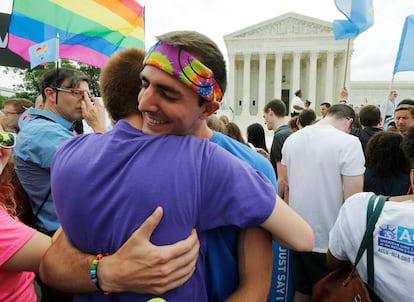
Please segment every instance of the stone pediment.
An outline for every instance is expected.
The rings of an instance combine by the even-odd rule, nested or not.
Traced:
[[[332,23],[306,16],[294,13],[288,13],[278,17],[265,21],[230,34],[224,37],[225,40],[253,38],[263,38],[272,37],[273,39],[278,37],[307,36],[333,36],[332,27]]]

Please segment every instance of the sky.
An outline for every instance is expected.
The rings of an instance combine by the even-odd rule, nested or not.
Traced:
[[[288,12],[292,12],[331,22],[337,19],[346,19],[343,15],[338,11],[333,0],[257,0],[253,1],[237,0],[175,0],[171,1],[159,0],[140,0],[139,3],[145,7],[145,20],[146,31],[145,38],[146,50],[155,42],[155,36],[174,30],[195,30],[208,36],[214,40],[227,58],[227,54],[224,42],[224,36],[245,28],[277,17]],[[402,30],[406,16],[414,13],[414,0],[374,0],[374,8],[375,22],[373,26],[358,36],[354,43],[354,52],[351,59],[351,80],[364,81],[372,81],[376,80],[391,81],[393,69],[399,46]],[[0,86],[11,87],[13,82],[20,79],[4,75],[0,69]],[[414,80],[414,72],[400,72],[395,75],[395,81],[402,80]]]

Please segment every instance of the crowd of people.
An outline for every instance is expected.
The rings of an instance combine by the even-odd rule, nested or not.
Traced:
[[[104,104],[99,103],[89,92],[89,78],[80,71],[62,68],[46,71],[39,83],[41,94],[36,101],[14,98],[5,101],[0,119],[0,219],[0,245],[3,251],[0,263],[0,301],[37,301],[35,283],[40,287],[41,301],[265,301],[276,291],[271,285],[279,269],[291,271],[289,286],[284,284],[284,301],[311,301],[313,285],[343,261],[352,261],[364,233],[366,206],[372,194],[392,196],[386,205],[374,232],[376,268],[374,290],[385,301],[400,301],[409,296],[408,284],[414,281],[405,265],[414,261],[410,247],[414,228],[412,220],[414,177],[410,174],[414,159],[414,100],[396,101],[397,93],[393,90],[381,106],[365,105],[357,112],[347,104],[346,90],[342,90],[340,100],[320,103],[320,114],[316,114],[311,101],[302,101],[303,90],[297,89],[290,108],[280,99],[269,100],[263,108],[263,120],[249,125],[244,133],[238,124],[226,117],[216,115],[227,86],[225,61],[216,44],[206,36],[193,31],[179,31],[162,34],[148,52],[131,48],[113,54],[100,73],[100,89]],[[32,220],[23,219],[19,210],[24,198],[28,204]],[[267,147],[264,127],[273,132],[271,148]],[[362,261],[357,268],[366,282],[366,262]],[[82,134],[82,119],[92,128],[94,133]],[[282,266],[276,258],[275,251],[288,255]],[[105,111],[111,118],[114,127],[108,131],[105,122]]]

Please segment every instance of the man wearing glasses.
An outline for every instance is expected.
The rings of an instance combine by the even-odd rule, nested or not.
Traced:
[[[84,96],[89,94],[88,77],[79,71],[63,68],[58,70],[52,70],[44,74],[40,82],[40,87],[45,105],[44,110],[30,108],[21,119],[20,130],[16,146],[14,150],[16,174],[28,196],[29,203],[35,216],[33,227],[46,234],[51,235],[57,230],[59,224],[52,198],[50,180],[50,169],[51,161],[58,147],[67,140],[74,136],[73,123],[84,118],[96,133],[105,131],[103,106],[97,103],[93,105],[89,99],[85,100]],[[56,292],[42,286],[42,301],[49,301],[47,297],[52,297],[50,301],[71,301],[71,297],[55,296]]]
[[[4,107],[2,111],[6,117],[7,125],[12,130],[17,133],[19,130],[18,124],[19,118],[22,114],[24,111],[33,106],[32,102],[26,99],[22,98],[11,98],[13,99],[9,99],[4,102]]]

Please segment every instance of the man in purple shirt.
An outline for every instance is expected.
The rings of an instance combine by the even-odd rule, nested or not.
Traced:
[[[207,103],[201,106],[199,105],[200,97],[205,97],[204,91],[198,94],[194,94],[194,90],[188,89],[191,86],[186,86],[182,87],[182,83],[180,82],[176,83],[178,78],[171,77],[174,82],[174,86],[169,87],[171,85],[164,81],[159,82],[160,78],[155,78],[156,83],[155,86],[161,90],[165,89],[167,91],[159,91],[162,96],[171,92],[176,85],[179,89],[175,88],[176,92],[183,93],[177,101],[177,108],[181,109],[190,110],[194,110],[199,111],[198,107],[199,108],[204,107],[209,107],[208,110],[216,110],[215,101],[207,100]],[[171,121],[168,126],[173,126],[174,131],[184,134],[181,122],[175,115],[174,117],[173,111],[169,111]],[[149,79],[151,83],[155,80],[151,77],[156,71],[147,74],[144,69],[143,75],[145,79],[143,78],[144,85],[147,84]],[[124,128],[126,129],[121,129],[117,134],[122,133],[127,134],[121,131],[127,132],[131,129],[127,130],[125,124],[127,123],[120,123],[119,128]],[[145,101],[149,100],[153,105],[156,100],[150,96],[149,98],[140,98]],[[169,79],[170,76],[163,71],[159,70],[163,76],[164,80]],[[194,118],[194,119],[188,122],[191,123],[199,124],[198,118]],[[159,121],[152,120],[151,124],[154,123],[160,125]],[[186,128],[190,125],[185,121],[184,122]],[[152,111],[152,119],[157,118],[153,113]],[[159,101],[163,102],[165,99],[163,96]],[[164,107],[167,111],[174,108],[171,108]],[[151,129],[150,131],[154,130],[152,125],[150,125]],[[159,106],[164,104],[158,103],[158,107]],[[197,98],[199,102],[194,102]],[[123,152],[127,149],[122,148]],[[181,108],[183,104],[186,107]],[[98,152],[92,152],[93,155]],[[170,96],[166,96],[167,100]],[[161,131],[162,133],[162,127],[160,127]],[[154,66],[149,63],[148,65]],[[214,88],[213,90],[213,96],[214,94]],[[157,62],[153,63],[156,65]],[[162,150],[165,152],[166,150]],[[145,121],[144,126],[145,128]],[[130,140],[130,138],[127,139]]]

